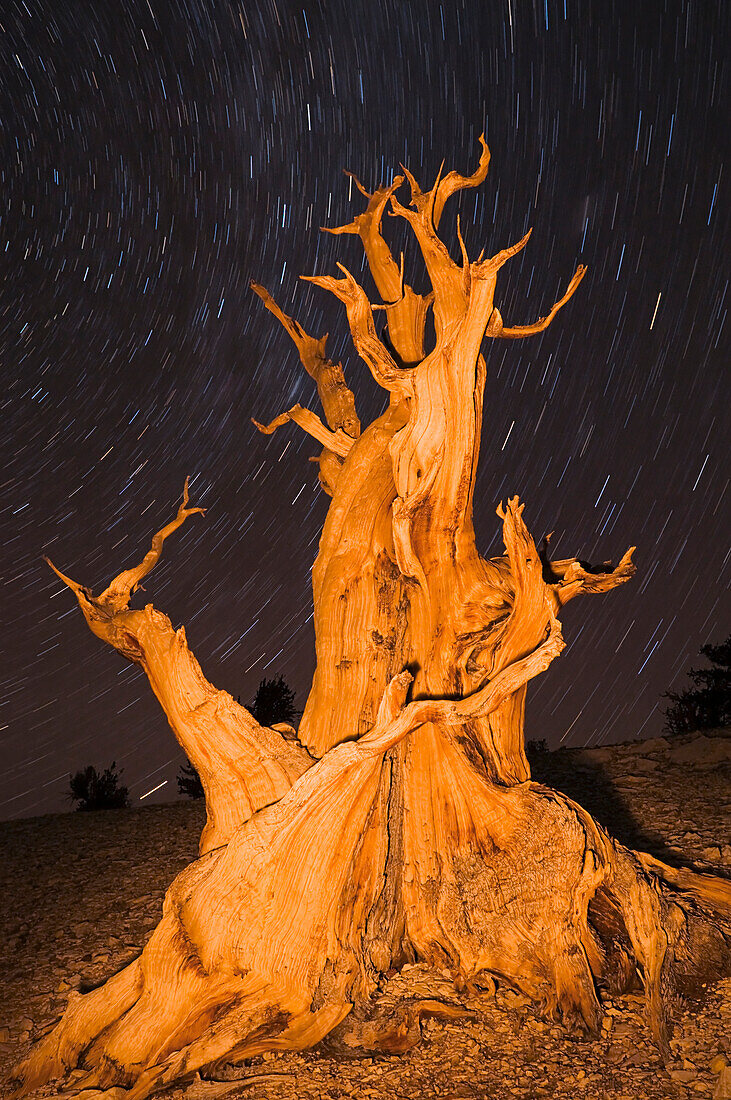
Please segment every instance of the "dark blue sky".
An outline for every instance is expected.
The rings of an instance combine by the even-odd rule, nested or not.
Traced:
[[[533,225],[530,245],[503,271],[495,301],[508,323],[525,323],[546,312],[581,261],[589,274],[547,333],[527,341],[490,344],[476,526],[482,552],[499,553],[498,501],[519,492],[535,537],[554,529],[554,554],[605,560],[636,544],[637,579],[606,597],[576,601],[565,614],[568,651],[531,690],[526,734],[557,744],[593,744],[659,732],[663,691],[680,685],[701,644],[728,634],[728,385],[724,386],[728,227],[723,170],[727,144],[728,5],[720,1],[497,0],[488,4],[358,0],[93,3],[6,2],[0,21],[0,128],[2,184],[0,322],[2,509],[2,818],[64,809],[69,770],[118,761],[134,799],[167,780],[153,800],[172,797],[182,755],[141,673],[91,637],[72,598],[41,561],[47,552],[61,569],[97,589],[142,555],[151,533],[173,514],[187,473],[194,501],[209,509],[172,539],[143,596],[182,624],[210,680],[249,701],[262,677],[283,673],[303,706],[314,662],[309,574],[327,504],[308,456],[317,450],[294,426],[262,438],[248,419],[268,420],[297,400],[316,409],[313,390],[286,335],[247,288],[256,278],[312,332],[331,331],[330,355],[343,358],[364,421],[376,415],[383,400],[354,356],[338,302],[296,278],[301,273],[333,273],[336,259],[361,272],[358,240],[318,234],[318,226],[349,221],[362,205],[341,169],[349,168],[372,188],[406,163],[426,185],[440,167],[473,170],[483,128],[493,153],[487,182],[448,205],[441,225],[451,245],[458,211],[471,256],[512,243]]]

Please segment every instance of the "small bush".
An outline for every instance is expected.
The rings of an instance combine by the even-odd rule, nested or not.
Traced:
[[[113,761],[110,767],[100,774],[91,764],[70,777],[70,801],[78,803],[75,809],[83,811],[124,808],[129,806],[128,788],[120,784],[120,775],[116,769],[116,762]]]

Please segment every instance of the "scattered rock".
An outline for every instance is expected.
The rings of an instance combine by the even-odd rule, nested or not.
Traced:
[[[633,765],[635,772],[646,773],[650,773],[655,771],[660,766],[660,762],[657,760],[638,756],[635,760]]]
[[[697,1076],[697,1069],[671,1069],[669,1072],[670,1078],[677,1083],[686,1084],[694,1080]]]

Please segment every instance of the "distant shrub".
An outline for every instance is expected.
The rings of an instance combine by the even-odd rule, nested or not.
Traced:
[[[723,727],[731,725],[731,634],[725,641],[717,645],[710,644],[702,646],[700,652],[711,663],[711,667],[704,669],[691,669],[688,674],[694,685],[679,693],[667,692],[664,697],[671,700],[671,705],[665,711],[665,731],[673,735],[696,730]]]
[[[113,761],[110,767],[105,769],[100,775],[91,764],[70,777],[70,801],[78,803],[75,809],[83,811],[123,808],[129,807],[128,788],[120,784],[120,775],[116,769],[116,762]]]
[[[189,760],[186,764],[181,766],[180,771],[177,777],[178,793],[193,799],[199,799],[204,797],[204,789],[199,774],[192,763]]]

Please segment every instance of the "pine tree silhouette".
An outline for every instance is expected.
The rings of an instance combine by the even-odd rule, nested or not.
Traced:
[[[274,724],[283,723],[294,725],[300,715],[294,704],[295,698],[295,693],[281,676],[274,679],[262,679],[258,687],[254,700],[249,709],[252,715],[261,725],[270,727]]]
[[[665,711],[665,730],[672,734],[704,729],[723,727],[731,724],[731,634],[725,641],[717,645],[709,644],[702,646],[700,652],[711,663],[711,667],[703,669],[691,669],[688,674],[694,685],[679,693],[667,692],[664,697],[670,699],[672,704]]]

